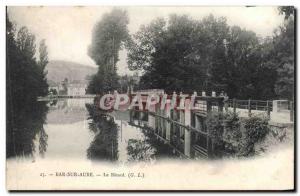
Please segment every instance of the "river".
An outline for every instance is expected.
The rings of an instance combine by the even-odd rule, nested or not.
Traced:
[[[147,115],[144,113],[144,120],[138,119],[136,120],[130,111],[114,111],[103,113],[98,111],[93,108],[93,99],[59,99],[57,100],[39,102],[33,106],[28,106],[19,112],[21,116],[17,118],[14,126],[13,132],[8,140],[8,151],[7,155],[9,159],[24,160],[30,160],[34,162],[41,160],[74,160],[97,161],[120,162],[125,163],[139,161],[154,161],[160,159],[179,159],[183,158],[180,152],[152,131],[141,126],[147,124]],[[19,118],[23,120],[17,120]]]
[[[214,161],[210,160],[195,160],[185,161],[182,147],[174,148],[175,143],[164,140],[164,134],[156,134],[162,131],[151,130],[143,126],[147,123],[147,115],[134,113],[128,111],[124,112],[114,111],[103,113],[93,109],[92,100],[86,99],[60,99],[47,102],[39,102],[31,104],[26,104],[14,115],[13,126],[9,126],[7,130],[7,160],[6,165],[7,179],[7,189],[12,190],[127,190],[155,190],[159,188],[163,190],[184,189],[217,189],[232,190],[237,188],[251,190],[286,189],[286,187],[293,187],[293,149],[292,144],[288,147],[278,146],[280,150],[256,159],[227,159]],[[63,177],[63,173],[73,174],[92,173],[93,177]],[[172,126],[171,133],[172,140],[181,129]],[[127,177],[105,177],[103,176],[115,174],[123,174]],[[125,181],[132,173],[135,177]],[[176,141],[183,141],[180,137]]]

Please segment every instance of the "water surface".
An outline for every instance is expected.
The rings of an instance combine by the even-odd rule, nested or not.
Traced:
[[[147,128],[147,114],[143,114],[142,119],[140,114],[134,114],[129,111],[118,111],[102,112],[94,108],[92,99],[61,99],[42,102],[38,102],[20,111],[20,115],[16,115],[16,122],[13,127],[7,130],[10,135],[7,146],[8,151],[7,155],[9,159],[24,160],[31,160],[35,162],[42,160],[72,160],[99,161],[118,162],[153,161],[160,159],[172,159],[181,157],[180,153],[170,145],[163,139]]]

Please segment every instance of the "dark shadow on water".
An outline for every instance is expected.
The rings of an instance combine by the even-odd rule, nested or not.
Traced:
[[[89,147],[87,151],[87,155],[89,159],[99,161],[109,161],[113,162],[117,161],[121,161],[119,155],[118,149],[120,145],[124,145],[122,149],[126,149],[127,159],[126,161],[131,162],[142,161],[147,162],[152,160],[163,159],[176,159],[180,158],[179,154],[163,140],[152,130],[148,126],[142,127],[136,127],[132,122],[128,122],[127,126],[133,131],[137,131],[135,134],[131,135],[125,131],[123,134],[127,134],[126,138],[125,143],[118,140],[118,134],[121,130],[115,120],[118,120],[118,117],[123,117],[119,113],[122,111],[115,111],[115,113],[110,113],[97,109],[93,104],[87,104],[86,107],[88,111],[90,121],[89,125],[89,129],[95,134],[95,136]],[[138,137],[141,133],[143,137]],[[130,113],[130,115],[135,115],[134,113]],[[144,120],[148,117],[143,117]],[[140,123],[142,125],[144,121]]]
[[[42,158],[47,149],[47,144],[48,136],[43,126],[45,122],[48,109],[46,102],[32,101],[31,102],[23,103],[21,107],[12,107],[11,105],[7,105],[7,115],[6,126],[7,124],[6,133],[6,157],[9,158],[18,156],[19,157],[32,157],[34,152],[38,149]],[[39,146],[35,146],[34,141],[36,139],[38,140]]]
[[[145,157],[144,161],[150,160],[150,158],[155,160],[162,159],[181,159],[180,155],[177,150],[174,149],[176,148],[171,147],[167,141],[163,139],[158,135],[150,128],[146,126],[144,128],[139,130],[145,135],[143,136],[145,136],[143,140],[133,141],[130,143],[136,143],[136,148],[142,149],[140,150],[129,150],[128,148],[128,154],[132,157]],[[136,161],[137,159],[132,158]],[[130,146],[129,143],[128,146]]]
[[[118,126],[114,121],[113,117],[110,116],[94,108],[93,105],[87,104],[86,107],[89,113],[89,119],[93,119],[92,120],[89,124],[89,128],[95,135],[95,136],[88,149],[87,150],[87,154],[88,158],[92,160],[115,161],[118,159],[118,143],[117,138],[118,130]]]

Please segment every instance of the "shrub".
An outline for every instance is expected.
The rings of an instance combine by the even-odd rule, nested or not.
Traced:
[[[236,153],[239,140],[241,136],[240,127],[240,122],[237,114],[231,113],[233,112],[222,113],[216,112],[213,112],[209,113],[206,120],[206,124],[209,137],[213,140],[215,153],[217,155],[221,155],[225,153],[229,153],[232,154]]]
[[[255,116],[242,120],[238,116],[238,114],[230,112],[224,113],[212,112],[207,116],[206,123],[207,129],[209,137],[212,139],[215,146],[215,155],[219,154],[222,155],[227,154],[238,156],[248,156],[254,152],[254,147],[255,143],[262,141],[265,137],[269,130],[268,127],[268,119],[262,118]]]
[[[224,145],[224,149],[225,153],[227,153],[234,154],[238,152],[240,143],[242,136],[240,118],[239,120],[238,114],[231,112],[229,112],[224,114],[223,122],[224,128],[223,137]]]
[[[260,141],[265,138],[265,137],[269,130],[268,125],[268,120],[264,118],[260,118],[260,117],[255,116],[244,120],[244,126],[246,130],[246,136],[249,141],[250,142],[254,144],[255,143]]]
[[[244,127],[244,131],[243,135],[244,135],[242,140],[241,147],[239,154],[239,155],[243,156],[247,156],[254,153],[254,145],[258,142],[262,141],[268,133],[269,131],[268,125],[268,121],[266,118],[256,117],[258,116],[255,116],[248,118],[243,121]]]
[[[153,159],[152,157],[156,151],[156,150],[144,141],[140,140],[133,139],[129,139],[127,149],[129,157],[129,161],[150,161]]]
[[[240,120],[238,116],[238,114],[232,112],[228,112],[224,114],[223,120],[224,130],[224,135],[223,133],[224,140],[229,141],[235,141],[240,139],[242,135],[241,133],[240,126]]]

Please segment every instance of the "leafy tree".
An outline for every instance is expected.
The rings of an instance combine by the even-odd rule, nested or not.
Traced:
[[[195,21],[191,19],[186,15],[183,16],[171,15],[168,22],[161,18],[156,19],[149,26],[143,26],[139,32],[134,37],[134,41],[128,48],[128,62],[130,70],[143,70],[144,74],[141,79],[141,86],[145,88],[163,88],[167,91],[171,91],[175,90],[180,91],[190,91],[195,88],[201,88],[202,86],[197,85],[195,77],[196,75],[200,79],[201,76],[205,76],[206,68],[194,55],[199,47],[194,43],[196,43],[193,39],[194,34],[196,33],[195,28],[196,28]]]
[[[205,90],[210,91],[214,90],[219,91],[224,90],[228,92],[231,97],[242,98],[258,98],[272,96],[273,94],[272,90],[262,92],[257,90],[257,88],[264,89],[269,83],[274,84],[271,79],[265,83],[258,83],[258,78],[264,78],[264,76],[260,76],[262,70],[267,70],[263,64],[260,52],[263,50],[263,45],[259,43],[259,39],[253,32],[244,30],[236,26],[231,27],[227,25],[226,18],[215,18],[212,14],[199,21],[194,20],[185,15],[181,16],[175,15],[170,15],[168,22],[161,18],[154,20],[150,25],[141,27],[140,31],[133,36],[133,40],[128,47],[128,62],[130,70],[143,70],[144,72],[140,84],[142,88],[162,88],[168,91],[183,91],[188,92]]]
[[[6,77],[7,107],[6,112],[7,120],[6,118],[7,132],[6,136],[7,142],[7,157],[19,155],[32,156],[34,149],[34,144],[31,142],[39,130],[40,131],[45,120],[45,115],[47,111],[47,107],[45,103],[37,102],[37,97],[47,95],[48,87],[44,75],[43,70],[36,61],[35,56],[36,47],[35,42],[35,36],[29,32],[29,30],[25,27],[21,27],[17,32],[14,24],[9,19],[6,12],[6,50],[7,54],[6,59]],[[46,135],[43,134],[43,145],[45,150],[46,142]]]
[[[119,52],[122,47],[129,37],[127,26],[129,22],[128,16],[126,11],[118,9],[114,9],[109,13],[105,14],[99,22],[95,25],[92,36],[92,43],[88,50],[88,54],[95,62],[98,66],[98,70],[97,74],[93,76],[89,84],[88,89],[88,93],[104,93],[108,91],[116,89],[118,85],[118,77],[116,71],[117,69],[116,64],[119,60]]]
[[[276,72],[275,67],[268,65],[266,61],[270,58],[267,40],[261,40],[251,31],[243,30],[239,27],[233,25],[230,29],[227,39],[220,45],[220,49],[215,50],[214,54],[211,78],[215,90],[219,87],[227,92],[232,97],[243,99],[268,99],[275,96],[274,88],[276,77]]]
[[[138,86],[138,75],[136,74],[132,76],[128,75],[120,76],[119,83],[120,83],[120,87],[119,92],[124,93],[125,93],[129,90],[136,90],[136,89]]]
[[[39,50],[39,64],[42,68],[44,70],[49,61],[48,60],[48,54],[47,47],[45,41],[45,39],[43,39],[40,41]]]
[[[294,93],[294,68],[295,64],[294,55],[294,47],[295,49],[294,42],[295,41],[294,34],[294,7],[279,7],[280,13],[285,15],[285,20],[283,25],[279,27],[275,34],[273,38],[274,46],[274,58],[273,63],[277,65],[277,70],[278,78],[276,82],[275,90],[278,96],[281,98],[293,99]]]
[[[290,16],[294,16],[294,12],[295,10],[294,6],[280,6],[279,8],[278,6],[279,13],[284,15],[285,19],[287,20]]]
[[[227,36],[229,28],[225,18],[216,19],[211,15],[205,18],[201,21],[196,21],[190,18],[186,15],[181,16],[175,15],[170,15],[168,22],[161,18],[156,19],[149,26],[143,26],[139,32],[134,37],[134,42],[129,45],[128,63],[131,70],[143,70],[144,74],[140,84],[142,88],[163,88],[167,91],[183,91],[188,92],[204,90],[209,90],[211,85],[210,78],[213,61],[215,51],[223,44],[223,41]],[[223,48],[221,53],[224,53],[224,46]]]
[[[169,19],[158,18],[154,20],[148,25],[142,26],[127,45],[128,53],[127,61],[131,70],[142,70],[143,72],[140,83],[140,88],[163,88],[168,92],[177,91],[181,91],[189,93],[193,91],[226,91],[230,97],[242,99],[272,99],[281,94],[279,89],[286,91],[292,89],[293,81],[291,75],[293,72],[291,60],[293,60],[293,25],[289,24],[286,28],[282,28],[277,37],[273,38],[268,37],[263,39],[257,36],[254,32],[243,29],[237,26],[229,26],[224,17],[216,18],[212,15],[205,17],[201,20],[194,20],[186,15],[170,15]],[[288,13],[290,19],[292,16],[290,10],[284,9],[284,13]],[[288,46],[289,50],[285,50]]]
[[[24,26],[22,27],[21,27],[17,34],[16,43],[21,52],[23,52],[27,57],[31,59],[35,59],[34,54],[35,56],[36,51],[35,36],[29,32],[28,28]]]

